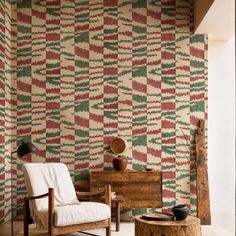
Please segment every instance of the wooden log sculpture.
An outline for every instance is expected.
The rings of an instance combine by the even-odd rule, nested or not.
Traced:
[[[199,125],[198,132],[195,137],[196,149],[196,158],[195,163],[196,173],[196,177],[197,199],[197,215],[203,225],[207,225],[211,224],[210,205],[209,193],[208,174],[207,159],[206,161],[207,156],[205,144],[205,124],[204,120],[200,120]]]

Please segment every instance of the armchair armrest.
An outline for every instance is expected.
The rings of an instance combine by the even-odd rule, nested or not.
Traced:
[[[24,197],[25,200],[33,200],[43,198],[49,196],[49,193],[45,193],[45,194],[34,196],[32,196]]]
[[[48,196],[48,203],[49,207],[48,212],[48,227],[49,233],[53,231],[53,223],[54,205],[54,190],[53,188],[49,188],[47,193],[41,195],[33,196],[29,196],[24,198],[24,235],[28,236],[28,225],[31,223],[33,223],[33,221],[30,215],[29,202],[30,200],[34,200],[43,198]]]
[[[76,191],[77,196],[89,196],[100,195],[104,195],[106,191],[105,189],[103,190],[96,191],[82,192]]]
[[[105,198],[105,202],[110,206],[111,206],[111,186],[109,185],[107,185],[104,189],[95,191],[84,192],[80,192],[76,191],[76,193],[78,197],[81,196],[88,196],[91,201],[92,197],[98,195],[96,196],[100,196],[104,198]]]
[[[30,196],[24,197],[24,221],[28,223],[29,224],[33,223],[33,219],[31,218],[29,205],[29,201],[32,200],[43,198],[49,196],[49,193],[45,193],[45,194],[34,196]]]

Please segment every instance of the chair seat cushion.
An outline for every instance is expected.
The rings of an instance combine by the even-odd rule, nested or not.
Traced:
[[[84,223],[89,223],[97,221],[101,221],[107,219],[111,217],[110,207],[106,204],[93,202],[80,202],[80,204],[63,206],[57,206],[56,205],[55,210],[54,222],[55,226],[63,226],[79,224]]]

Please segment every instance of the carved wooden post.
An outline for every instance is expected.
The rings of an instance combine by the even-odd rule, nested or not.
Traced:
[[[208,173],[207,163],[206,156],[207,158],[205,143],[205,124],[204,120],[200,120],[199,125],[198,132],[195,137],[196,147],[196,161],[195,165],[196,169],[196,177],[197,199],[197,215],[200,219],[201,220],[201,224],[206,225],[207,225],[211,224],[210,203],[209,194]]]

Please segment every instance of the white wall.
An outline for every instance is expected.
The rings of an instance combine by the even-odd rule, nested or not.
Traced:
[[[210,196],[211,200],[212,224],[221,224],[230,231],[233,232],[235,208],[235,137],[235,54],[235,37],[230,40],[228,41],[209,41],[208,66],[209,80],[208,84],[209,94],[209,99],[208,112],[209,116],[208,127],[208,159]]]

